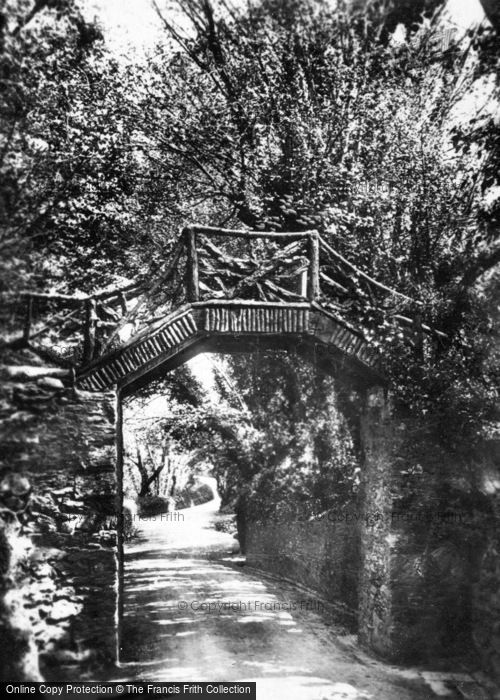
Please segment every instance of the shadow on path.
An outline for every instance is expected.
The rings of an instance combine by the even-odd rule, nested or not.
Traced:
[[[235,549],[233,536],[214,530],[213,521],[219,507],[219,498],[209,503],[180,511],[178,521],[166,517],[141,521],[139,537],[125,547],[124,614],[121,629],[121,666],[123,678],[148,681],[174,681],[178,682],[256,680],[258,700],[278,699],[323,700],[421,700],[433,698],[434,694],[417,672],[404,672],[369,659],[362,663],[348,649],[337,642],[336,633],[342,629],[331,625],[321,613],[321,602],[290,587],[262,579],[238,566],[228,564]]]

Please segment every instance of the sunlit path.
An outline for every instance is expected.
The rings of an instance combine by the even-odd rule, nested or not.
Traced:
[[[361,663],[335,641],[334,628],[323,619],[315,607],[315,598],[249,574],[241,566],[227,564],[235,547],[233,536],[213,530],[211,522],[220,505],[217,498],[209,503],[181,511],[177,519],[160,518],[141,522],[139,538],[126,547],[121,661],[124,677],[160,681],[257,680],[258,698],[317,698],[362,700],[367,699],[401,700],[434,697],[415,671],[406,678],[377,662]]]

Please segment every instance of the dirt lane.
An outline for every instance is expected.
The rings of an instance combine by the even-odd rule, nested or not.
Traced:
[[[211,681],[256,680],[259,700],[277,699],[324,700],[427,700],[436,696],[416,671],[399,671],[365,656],[361,659],[337,637],[338,628],[322,614],[320,601],[293,588],[265,579],[238,566],[226,564],[236,543],[230,535],[215,531],[210,525],[219,505],[218,500],[179,512],[184,520],[171,521],[166,516],[141,523],[140,538],[126,547],[124,610],[121,659],[124,677],[156,681]]]

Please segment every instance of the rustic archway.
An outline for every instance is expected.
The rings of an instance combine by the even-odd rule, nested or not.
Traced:
[[[148,303],[167,278],[163,275],[149,286],[137,332],[127,342],[119,343],[118,329],[131,319],[122,289],[98,294],[91,298],[49,298],[50,303],[70,304],[85,312],[83,354],[81,328],[70,330],[83,365],[77,370],[58,368],[52,371],[65,382],[54,399],[54,416],[37,411],[37,419],[51,445],[33,445],[29,465],[54,465],[60,478],[73,479],[75,486],[61,490],[59,506],[65,512],[77,515],[76,527],[90,570],[80,577],[80,554],[75,559],[75,588],[86,604],[73,623],[85,644],[94,645],[94,601],[106,599],[107,621],[98,645],[106,662],[119,654],[112,619],[116,580],[109,577],[116,549],[109,536],[105,551],[95,547],[103,523],[116,512],[119,533],[122,529],[121,486],[121,398],[200,352],[248,352],[255,348],[278,348],[311,356],[364,395],[359,417],[365,479],[364,514],[385,516],[379,521],[362,520],[361,526],[362,560],[359,603],[359,634],[365,644],[391,658],[404,658],[407,649],[425,641],[425,635],[417,630],[418,638],[407,641],[406,594],[399,584],[395,563],[415,550],[415,561],[420,552],[405,533],[400,539],[390,518],[394,492],[393,485],[400,426],[392,414],[378,352],[365,332],[348,319],[339,300],[352,297],[358,306],[368,298],[382,309],[389,295],[403,296],[367,277],[322,242],[317,232],[285,234],[222,231],[200,227],[185,230],[178,249],[183,261],[176,276],[186,291],[172,301],[169,287],[158,305]],[[212,235],[246,236],[251,241],[270,238],[272,256],[260,260],[226,257],[207,239]],[[200,246],[222,259],[223,267],[217,270],[218,291],[200,279]],[[427,328],[393,312],[393,320],[420,342]],[[24,342],[40,334],[28,299]],[[62,417],[66,420],[66,430],[56,438],[50,423]],[[335,301],[320,292],[320,280],[341,296]],[[97,576],[93,566],[99,553],[103,576]],[[53,486],[37,477],[43,491],[49,493]],[[168,266],[171,273],[179,258],[174,255]],[[271,277],[278,271],[288,286]],[[331,256],[322,264],[320,250]],[[80,434],[88,450],[78,444]],[[123,543],[118,536],[118,554]]]
[[[123,570],[123,547],[121,402],[124,397],[202,352],[230,353],[251,351],[256,348],[276,348],[301,354],[320,362],[331,374],[341,375],[344,382],[362,392],[364,397],[363,414],[359,416],[366,486],[362,513],[389,513],[391,505],[390,477],[393,459],[394,431],[386,395],[379,349],[368,341],[365,333],[321,302],[320,280],[341,289],[340,294],[357,296],[358,292],[354,284],[350,291],[321,270],[320,247],[324,245],[338,267],[341,279],[348,270],[373,300],[375,291],[402,296],[365,276],[323,242],[317,232],[285,234],[258,232],[227,231],[205,227],[193,227],[184,230],[179,250],[185,252],[185,268],[180,279],[186,291],[181,305],[148,319],[143,317],[141,329],[127,341],[86,363],[76,374],[76,387],[87,392],[115,391],[117,398],[117,492],[119,581]],[[241,290],[241,282],[230,292],[215,294],[200,281],[200,238],[214,235],[248,237],[250,241],[265,239],[284,245],[287,252],[303,245],[306,253],[305,268],[303,249],[292,271],[292,285],[284,290],[259,272],[261,284],[267,283],[274,297],[277,289],[282,298],[258,298],[263,287],[250,287],[249,295],[239,299],[235,291]],[[397,657],[392,604],[391,523],[386,520],[374,528],[372,523],[360,523],[362,558],[358,617],[360,638],[369,646],[390,657]],[[242,276],[253,284],[257,275],[254,259],[249,273],[244,259]],[[205,253],[219,250],[205,239]],[[267,261],[263,269],[275,271],[275,266]],[[230,267],[233,261],[223,256],[221,262]],[[117,659],[120,645],[119,633],[117,639]],[[93,338],[88,338],[87,345],[93,345]],[[122,603],[119,595],[119,618]]]
[[[158,375],[180,364],[197,353],[209,351],[225,352],[258,344],[262,346],[292,348],[316,347],[325,355],[329,355],[333,364],[340,365],[364,384],[382,384],[383,380],[378,353],[367,343],[362,334],[335,319],[318,305],[313,303],[258,302],[243,300],[211,300],[204,302],[195,302],[168,315],[115,351],[106,355],[82,370],[76,381],[83,390],[100,391],[113,387],[128,393]]]

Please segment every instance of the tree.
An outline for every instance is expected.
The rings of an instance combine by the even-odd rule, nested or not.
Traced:
[[[238,478],[233,482],[232,499],[245,495],[247,517],[262,518],[273,517],[280,511],[319,513],[334,508],[340,508],[355,500],[359,481],[359,470],[352,428],[342,413],[343,406],[339,398],[342,394],[342,386],[313,363],[290,354],[276,351],[266,351],[228,358],[228,368],[237,393],[241,393],[251,419],[251,430],[247,430],[233,466]]]
[[[470,323],[474,282],[486,263],[483,244],[488,235],[481,223],[480,163],[469,154],[453,149],[451,110],[475,80],[466,60],[471,50],[468,40],[442,51],[436,16],[429,28],[411,21],[405,41],[398,44],[383,37],[398,11],[398,3],[342,6],[338,12],[319,0],[265,0],[240,13],[225,3],[193,2],[181,6],[193,28],[184,34],[164,16],[165,28],[179,50],[173,54],[170,44],[151,58],[136,119],[160,189],[173,204],[181,199],[193,218],[239,222],[254,228],[285,230],[318,229],[327,242],[366,273],[418,302],[415,306],[398,298],[388,299],[384,314],[366,298],[339,309],[342,316],[359,327],[373,331],[369,337],[385,346],[408,341],[391,319],[394,314],[410,318],[418,312],[419,320],[446,332],[450,348]],[[431,13],[440,3],[421,3],[418,12]],[[415,347],[413,363],[421,362]]]
[[[437,436],[445,435],[453,414],[456,430],[449,441],[474,442],[490,417],[496,379],[486,361],[489,317],[475,283],[496,260],[495,221],[483,195],[495,184],[493,130],[476,134],[488,155],[482,160],[454,138],[451,110],[475,79],[475,44],[466,39],[443,51],[439,47],[438,2],[416,2],[401,42],[391,32],[401,17],[401,3],[350,3],[336,8],[320,0],[265,0],[238,11],[225,1],[190,0],[180,6],[192,29],[181,31],[165,16],[166,42],[141,65],[116,66],[71,3],[25,3],[9,0],[17,22],[3,22],[3,64],[22,87],[21,100],[7,78],[6,145],[16,157],[7,159],[4,221],[17,221],[30,248],[11,269],[30,268],[32,282],[41,286],[57,284],[53,261],[74,270],[67,289],[135,272],[152,280],[171,250],[174,229],[188,219],[280,230],[318,229],[324,240],[366,273],[416,301],[388,296],[382,309],[368,295],[338,305],[338,315],[359,327],[385,350],[386,370],[402,404],[422,417],[433,415]],[[256,466],[273,461],[254,446],[268,428],[244,417],[245,435],[238,433],[236,416],[246,415],[239,405],[228,418],[210,410],[214,438],[235,451],[226,460],[221,479],[232,489],[231,463],[239,449],[245,479],[252,480]],[[408,316],[446,333],[423,344],[403,334],[396,318]],[[192,437],[206,408],[200,405],[188,415],[176,416],[178,435],[181,424]],[[238,394],[242,395],[247,367],[234,365]],[[150,315],[172,290],[150,300],[143,314]],[[49,257],[51,271],[37,273],[41,257]],[[284,446],[290,427],[278,420]],[[237,255],[239,243],[228,242],[225,252]],[[46,86],[42,103],[35,102],[35,92]],[[32,77],[25,69],[27,55],[35,67]],[[99,264],[88,265],[90,256],[99,256]],[[428,26],[419,21],[423,14],[430,18]]]
[[[149,473],[145,465],[140,446],[136,450],[136,457],[134,463],[139,472],[141,480],[137,495],[140,499],[149,495],[153,484],[156,490],[154,495],[161,496],[159,484],[161,472],[165,469],[168,451],[168,444],[164,445],[158,464],[149,447],[149,443],[145,443],[148,450],[148,455],[149,459],[152,464],[152,471]]]
[[[143,498],[152,495],[172,499],[177,488],[182,486],[190,472],[190,459],[192,450],[189,443],[189,436],[193,429],[193,409],[202,403],[204,391],[192,375],[187,364],[171,373],[164,382],[158,381],[150,384],[138,394],[125,402],[124,435],[125,448],[124,453],[125,474],[124,489],[133,497]],[[159,415],[149,415],[147,408],[153,402],[159,404]]]
[[[356,497],[359,475],[351,427],[342,416],[336,396],[339,388],[333,380],[312,364],[281,352],[264,352],[241,356],[217,358],[213,363],[214,385],[212,396],[207,397],[199,385],[180,398],[179,403],[173,403],[171,397],[179,377],[156,386],[153,392],[167,395],[170,409],[167,416],[154,419],[143,418],[151,446],[158,445],[168,436],[168,440],[175,442],[177,454],[184,454],[185,461],[193,471],[199,463],[216,478],[223,505],[245,506],[247,514],[253,517],[269,517],[279,508],[308,508],[312,513],[342,506]],[[161,461],[150,459],[146,481],[153,482],[153,464],[160,466]],[[139,442],[144,445],[147,441],[139,434]]]
[[[358,11],[335,12],[323,2],[265,0],[244,15],[226,14],[208,2],[184,4],[184,11],[193,24],[193,33],[183,37],[166,18],[164,24],[181,48],[173,57],[162,51],[152,61],[141,109],[143,130],[149,144],[152,164],[162,182],[176,178],[187,200],[203,218],[206,198],[217,203],[214,215],[233,216],[248,226],[284,230],[319,229],[340,251],[385,282],[419,294],[431,275],[437,277],[440,258],[459,237],[459,228],[448,216],[451,207],[458,218],[468,215],[462,198],[457,196],[456,164],[444,161],[442,132],[443,116],[457,82],[453,69],[441,75],[431,65],[432,51],[410,43],[396,49],[379,41],[373,25],[384,20],[375,14],[361,30]],[[434,115],[424,105],[433,90],[439,94],[433,96]]]
[[[265,0],[240,13],[223,3],[193,2],[182,4],[193,28],[184,34],[165,17],[165,28],[178,49],[176,54],[159,52],[149,63],[154,77],[146,83],[141,107],[150,151],[152,167],[164,192],[171,193],[164,184],[175,181],[177,202],[180,188],[194,218],[276,230],[318,229],[326,241],[366,273],[414,299],[416,304],[388,298],[383,312],[373,308],[368,297],[339,309],[339,314],[359,327],[384,349],[384,363],[400,409],[422,420],[423,442],[456,455],[463,471],[494,421],[499,379],[491,361],[491,314],[477,280],[497,263],[495,204],[488,206],[485,195],[495,183],[494,123],[483,135],[480,118],[470,148],[462,148],[454,135],[464,130],[455,117],[465,95],[476,84],[478,59],[475,53],[479,31],[442,47],[443,20],[437,12],[427,25],[411,20],[404,40],[398,43],[387,33],[398,12],[397,3],[370,3],[369,12],[359,4],[336,11],[323,2]],[[281,459],[253,453],[252,439],[239,456],[247,484],[267,464],[273,473]],[[421,341],[401,332],[394,315],[412,317],[446,334]],[[237,389],[245,387],[254,360],[248,358],[237,372]],[[230,480],[229,464],[237,460],[238,447],[227,460],[224,479]],[[285,439],[286,429],[282,424],[269,432]],[[485,156],[479,159],[474,144],[481,140]],[[491,66],[496,54],[491,48],[484,52]],[[413,446],[411,461],[419,463],[418,446]],[[432,11],[431,2],[418,8]],[[237,252],[232,243],[227,253]]]
[[[55,289],[60,292],[91,291],[140,272],[140,245],[147,237],[133,223],[137,207],[134,197],[136,180],[141,177],[140,166],[130,142],[130,136],[125,123],[128,85],[120,65],[106,52],[99,29],[84,19],[74,0],[6,0],[0,15],[0,87],[2,94],[0,117],[0,176],[2,183],[0,198],[0,246],[3,260],[2,291],[15,292],[20,289],[46,290]]]

